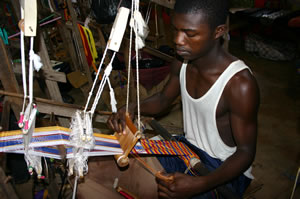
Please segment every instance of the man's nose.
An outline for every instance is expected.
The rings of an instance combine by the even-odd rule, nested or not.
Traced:
[[[174,43],[179,46],[183,46],[185,44],[184,39],[184,34],[181,32],[176,32],[174,35]]]

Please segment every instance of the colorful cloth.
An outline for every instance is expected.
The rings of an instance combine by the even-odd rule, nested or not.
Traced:
[[[151,140],[141,139],[140,142],[147,154],[166,155],[173,155],[177,156],[182,160],[183,160],[186,165],[189,166],[190,159],[195,158],[199,158],[197,154],[192,151],[185,143],[181,142],[171,141]]]
[[[58,126],[35,128],[30,142],[29,147],[33,148],[32,155],[36,155],[50,158],[61,159],[61,149],[57,146],[64,146],[66,153],[66,158],[73,158],[72,148],[69,141],[70,129]],[[132,151],[132,153],[143,154],[178,156],[188,166],[190,159],[194,157],[198,158],[197,154],[192,151],[188,146],[181,142],[140,139]],[[96,156],[113,155],[122,154],[123,152],[118,141],[115,136],[102,134],[98,133],[94,133],[95,141],[95,147],[91,150],[86,150],[84,153],[89,156]],[[20,130],[0,132],[0,152],[24,153],[24,145],[22,132]]]

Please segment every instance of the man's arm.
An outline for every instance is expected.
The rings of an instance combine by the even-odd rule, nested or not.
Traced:
[[[141,114],[146,115],[155,115],[160,113],[169,107],[175,99],[179,96],[180,92],[180,88],[179,75],[182,63],[177,60],[173,61],[171,66],[170,77],[167,83],[161,92],[157,93],[141,102]]]
[[[169,80],[162,91],[144,100],[140,104],[141,114],[146,115],[154,115],[159,113],[165,110],[180,94],[180,90],[179,75],[182,63],[175,58],[171,65],[171,69],[170,76]],[[108,124],[114,131],[118,132],[122,132],[125,127],[125,107],[122,107],[117,113],[112,115],[108,120]],[[134,103],[129,103],[129,113],[132,118],[137,111],[137,105]]]
[[[257,116],[259,104],[259,91],[255,78],[247,71],[243,71],[238,75],[234,76],[227,85],[223,93],[230,112],[230,122],[235,143],[237,148],[236,152],[227,159],[224,162],[219,168],[205,176],[194,177],[178,173],[174,173],[174,183],[159,182],[159,196],[166,198],[183,198],[211,190],[212,189],[231,180],[240,175],[250,166],[254,159],[256,151],[257,123]]]
[[[204,178],[208,186],[213,187],[227,182],[243,173],[252,163],[255,157],[256,150],[257,130],[257,117],[259,105],[259,88],[253,76],[247,70],[241,72],[230,80],[224,91],[224,96],[230,112],[230,122],[233,136],[237,149],[235,153],[226,160],[224,162],[221,166],[209,175]]]

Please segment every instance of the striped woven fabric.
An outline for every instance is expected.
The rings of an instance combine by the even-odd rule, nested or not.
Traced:
[[[60,153],[57,147],[59,145],[65,146],[67,158],[73,157],[72,148],[69,143],[69,137],[70,129],[57,126],[51,127],[35,128],[32,137],[30,145],[33,149],[32,153],[36,155],[41,156],[58,159],[60,159]],[[199,157],[183,143],[174,141],[169,141],[151,140],[141,139],[136,145],[132,151],[133,153],[140,154],[167,155],[175,155],[182,159],[189,166],[189,160],[194,157]],[[98,133],[94,133],[95,139],[95,146],[93,150],[86,150],[84,153],[89,156],[96,156],[111,155],[122,154],[123,152],[115,136],[111,135],[106,135]],[[21,153],[24,149],[22,132],[19,130],[14,131],[2,132],[0,134],[0,152],[4,152]]]
[[[172,155],[176,155],[185,162],[185,163],[188,167],[190,163],[190,159],[194,158],[198,158],[199,159],[198,155],[195,153],[187,146],[184,143],[175,141],[169,141],[153,140],[149,140],[141,139],[140,142],[142,146],[147,153],[148,154]]]

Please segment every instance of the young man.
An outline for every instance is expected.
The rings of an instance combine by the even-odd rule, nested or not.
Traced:
[[[169,183],[158,180],[158,195],[162,198],[188,198],[194,196],[201,198],[214,198],[209,191],[222,184],[226,184],[241,196],[251,181],[251,165],[254,159],[256,150],[257,124],[257,115],[259,104],[259,91],[256,81],[248,67],[242,62],[222,48],[221,40],[227,29],[225,23],[228,13],[228,2],[224,0],[176,0],[172,22],[174,27],[174,42],[176,46],[176,51],[180,58],[173,61],[172,68],[169,81],[163,91],[141,102],[141,114],[154,115],[163,111],[181,94],[182,101],[185,138],[181,139],[198,154],[202,162],[211,172],[205,176],[190,176],[178,172],[182,172],[181,166],[177,167],[171,160],[160,160],[163,165],[172,165],[165,167],[167,172],[174,176],[174,181]],[[124,107],[107,121],[113,129],[120,132],[124,129]],[[133,114],[136,110],[136,104],[130,104],[130,113]],[[118,123],[121,123],[121,130]]]

